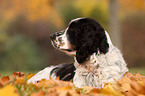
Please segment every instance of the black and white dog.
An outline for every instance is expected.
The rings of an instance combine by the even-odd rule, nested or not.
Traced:
[[[71,21],[68,27],[64,30],[51,35],[50,37],[52,41],[53,46],[59,50],[64,52],[69,55],[74,56],[74,58],[75,62],[71,64],[61,64],[57,66],[51,66],[46,68],[39,72],[31,78],[29,79],[27,83],[36,83],[34,82],[39,81],[42,79],[50,79],[50,77],[54,79],[58,76],[59,76],[61,80],[68,81],[72,79],[76,87],[90,86],[94,87],[95,86],[99,88],[104,86],[104,83],[111,82],[112,82],[119,79],[123,77],[123,76],[128,70],[127,66],[124,60],[120,51],[120,50],[115,47],[114,47],[108,34],[99,23],[94,20],[90,18],[78,18]]]

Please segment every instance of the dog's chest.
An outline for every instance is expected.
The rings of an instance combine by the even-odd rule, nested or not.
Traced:
[[[89,63],[88,61],[87,64],[83,65],[79,65],[77,62],[75,63],[76,71],[73,81],[74,84],[78,87],[86,86],[99,87],[99,88],[104,86],[104,84],[108,82],[112,82],[116,79],[117,80],[123,77],[123,76],[128,70],[126,66],[126,64],[123,58],[122,59],[122,55],[111,53],[109,53],[109,54],[97,56],[98,55],[94,54],[90,57]]]

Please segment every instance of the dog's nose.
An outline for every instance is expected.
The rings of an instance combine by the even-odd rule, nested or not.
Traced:
[[[50,39],[52,40],[56,39],[56,34],[52,34],[51,36],[50,34]]]

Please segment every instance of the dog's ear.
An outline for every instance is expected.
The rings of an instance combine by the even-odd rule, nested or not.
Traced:
[[[101,25],[97,23],[96,25],[92,25],[91,23],[91,25],[86,23],[87,24],[83,24],[80,29],[79,36],[76,37],[78,37],[76,49],[77,49],[76,55],[76,59],[80,64],[84,62],[85,60],[86,62],[88,58],[89,59],[90,56],[94,53],[98,54],[98,51],[101,55],[102,53],[105,54],[108,50],[109,46],[107,42],[107,38],[106,37],[105,32]]]
[[[107,38],[105,34],[102,34],[101,43],[100,41],[99,48],[99,52],[104,54],[107,53],[109,46],[108,41],[107,43]]]
[[[86,47],[82,47],[78,49],[76,53],[76,59],[79,64],[84,63],[82,62],[87,61],[87,58],[92,54],[89,52],[90,50],[89,46],[88,48]]]

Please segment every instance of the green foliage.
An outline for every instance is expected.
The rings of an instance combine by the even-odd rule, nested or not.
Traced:
[[[27,38],[21,35],[17,35],[13,36],[14,37],[8,39],[5,43],[4,50],[1,50],[0,59],[0,67],[1,65],[0,70],[1,70],[5,69],[10,71],[11,70],[35,70],[42,67],[40,66],[43,65],[44,61],[45,61],[43,57],[44,57],[42,53],[41,55],[41,51],[38,48],[38,47],[34,41],[30,40]]]
[[[57,3],[57,7],[55,8],[60,12],[58,13],[62,14],[62,16],[66,25],[69,25],[67,24],[71,21],[70,20],[80,17],[82,17],[80,10],[79,10],[76,8],[75,7],[73,3],[75,3],[73,2],[77,0],[65,0],[64,2],[60,1]]]
[[[90,3],[90,0],[65,0],[65,2],[62,2],[60,1],[57,6],[57,9],[65,20],[64,20],[66,24],[66,25],[73,19],[81,17],[87,17],[95,19],[100,23],[101,23],[102,26],[107,26],[108,22],[109,13],[108,13],[106,0],[103,0],[103,2],[99,0],[92,0]]]
[[[139,67],[135,68],[136,67],[132,68],[129,68],[129,72],[133,73],[137,74],[135,73],[140,73],[141,75],[145,75],[145,67]]]

